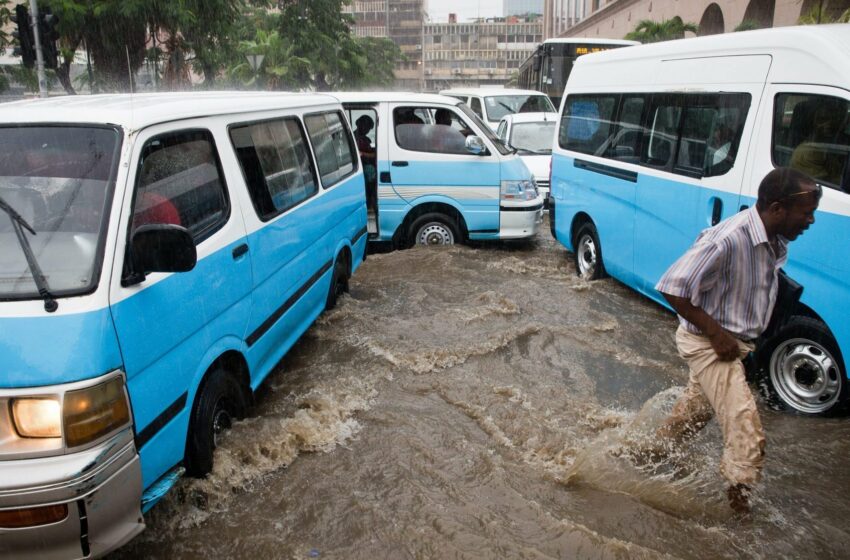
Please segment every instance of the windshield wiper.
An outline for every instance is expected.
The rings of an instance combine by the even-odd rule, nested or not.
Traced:
[[[21,248],[24,253],[30,271],[39,293],[44,301],[44,310],[50,313],[55,312],[58,308],[58,304],[49,291],[49,287],[39,265],[24,231],[25,229],[35,236],[36,232],[32,227],[19,213],[4,200],[0,196],[0,207],[10,218]]]

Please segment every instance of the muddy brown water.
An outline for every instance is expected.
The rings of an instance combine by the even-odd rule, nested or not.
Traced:
[[[215,471],[205,480],[185,479],[145,517],[149,528],[112,558],[556,559],[563,558],[847,558],[850,553],[850,477],[846,464],[850,443],[850,419],[807,419],[760,406],[767,434],[767,467],[749,519],[734,518],[724,500],[724,483],[717,470],[722,438],[714,421],[692,443],[662,463],[636,466],[618,452],[662,419],[688,377],[673,342],[675,318],[665,310],[610,279],[588,283],[577,278],[567,252],[544,231],[531,243],[472,247],[422,248],[370,256],[351,281],[351,292],[310,329],[262,386],[252,417],[235,425],[217,451]]]

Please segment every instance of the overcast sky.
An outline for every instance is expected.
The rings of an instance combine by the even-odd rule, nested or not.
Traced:
[[[458,22],[472,18],[502,16],[502,0],[428,0],[428,12],[432,22],[444,22],[448,20],[448,13],[456,13],[458,16]]]

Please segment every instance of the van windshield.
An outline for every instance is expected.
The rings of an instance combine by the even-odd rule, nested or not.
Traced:
[[[514,123],[511,132],[511,137],[508,145],[520,151],[518,153],[550,155],[552,152],[552,147],[556,124],[554,121],[519,123]]]
[[[46,289],[53,298],[91,292],[97,286],[108,214],[106,208],[110,204],[121,135],[116,128],[67,125],[58,126],[24,125],[0,127],[0,300],[41,299]]]
[[[487,117],[490,122],[498,122],[505,116],[509,114],[535,112],[557,112],[547,95],[539,94],[522,95],[509,95],[489,96],[484,98],[487,110]]]

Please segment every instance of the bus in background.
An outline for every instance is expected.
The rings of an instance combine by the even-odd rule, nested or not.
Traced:
[[[790,320],[763,335],[754,358],[777,403],[804,415],[833,414],[850,404],[850,386],[845,365],[850,350],[850,160],[850,25],[822,25],[815,27],[787,27],[688,39],[609,52],[577,61],[561,109],[561,122],[553,148],[550,218],[553,235],[575,255],[577,272],[589,280],[608,274],[663,305],[670,307],[654,286],[668,267],[686,251],[701,231],[755,204],[759,182],[772,169],[786,165],[805,172],[824,187],[814,226],[789,247],[788,275],[804,287],[801,300],[789,310]]]
[[[610,39],[580,38],[555,38],[544,41],[535,51],[519,68],[518,87],[542,92],[549,96],[555,107],[559,107],[564,90],[570,73],[577,58],[583,55],[628,46],[641,44],[637,41]]]

